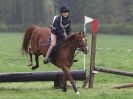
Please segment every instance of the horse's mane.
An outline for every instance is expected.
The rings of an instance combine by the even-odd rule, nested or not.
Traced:
[[[66,41],[69,41],[74,39],[76,34],[78,33],[70,33],[72,34],[68,35],[68,37]]]
[[[68,35],[67,39],[63,41],[63,45],[67,45],[68,44],[69,46],[70,42],[71,44],[74,39],[76,34],[77,33],[70,33],[72,34]]]

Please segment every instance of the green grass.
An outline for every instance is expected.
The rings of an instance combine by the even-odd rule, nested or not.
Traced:
[[[85,89],[81,88],[82,84],[82,81],[76,81],[79,90],[81,94],[82,95],[78,96],[74,93],[72,88],[69,88],[67,93],[63,93],[60,89],[53,89],[53,82],[38,82],[18,83],[0,83],[0,99],[25,99],[23,98],[30,99],[77,99],[128,99],[132,99],[133,95],[133,90],[132,88],[116,90],[117,89],[111,89],[112,86],[121,84],[125,83],[129,83],[133,82],[133,78],[109,74],[101,73],[95,75],[94,88],[95,89]],[[133,41],[132,36],[109,35],[98,35],[97,38],[96,60],[96,66],[102,66],[102,67],[118,69],[122,70],[133,71]],[[28,62],[28,56],[22,56],[19,50],[21,48],[22,38],[23,34],[11,33],[13,34],[0,33],[0,72],[31,72],[44,71],[59,70],[59,69],[51,64],[47,65],[44,65],[42,61],[43,61],[43,57],[40,57],[40,68],[34,71],[31,70],[31,67],[26,66]],[[82,54],[79,54],[76,58],[80,61],[74,64],[73,63],[72,69],[82,69],[83,67],[82,61],[83,59]],[[87,67],[85,68],[89,68],[89,61],[90,59],[88,54],[87,57],[87,63],[86,61]],[[88,35],[88,42],[90,48],[91,37],[92,36]]]

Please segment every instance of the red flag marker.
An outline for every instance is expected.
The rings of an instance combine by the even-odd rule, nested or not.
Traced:
[[[92,23],[92,32],[95,33],[97,32],[98,28],[98,23],[97,19],[94,19]]]

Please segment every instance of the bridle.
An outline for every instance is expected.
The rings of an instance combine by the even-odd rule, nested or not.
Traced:
[[[83,50],[81,49],[82,47],[79,48],[77,48],[78,52],[73,56],[75,57]],[[86,37],[86,35],[83,35],[85,36],[81,39],[85,39]]]

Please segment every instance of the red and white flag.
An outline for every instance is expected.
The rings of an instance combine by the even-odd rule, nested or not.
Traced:
[[[84,20],[85,18],[84,23],[85,26],[84,27],[85,32],[86,31],[85,27],[86,29],[86,24],[88,23],[92,23],[92,32],[95,33],[97,32],[98,28],[98,23],[97,19],[95,19],[85,16]]]

